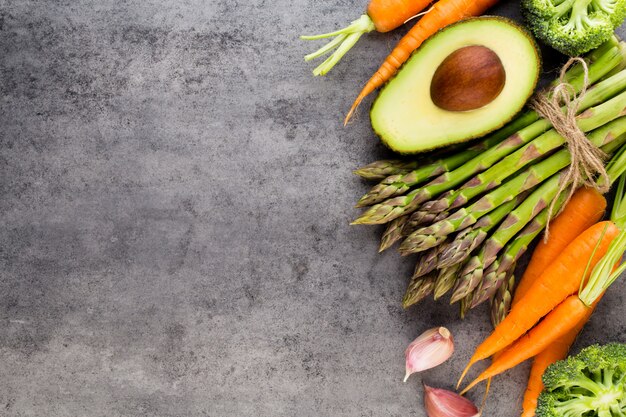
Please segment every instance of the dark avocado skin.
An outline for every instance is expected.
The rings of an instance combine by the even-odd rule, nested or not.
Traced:
[[[500,16],[482,16],[478,17],[472,17],[449,25],[439,30],[420,45],[403,64],[398,70],[396,74],[400,72],[406,63],[421,49],[431,41],[431,39],[439,33],[460,24],[475,20],[496,20],[505,22],[520,29],[521,32],[531,41],[534,46],[535,56],[538,67],[541,68],[543,62],[538,45],[534,37],[527,29],[516,22],[508,18]],[[496,127],[491,130],[483,132],[479,134],[471,135],[462,140],[451,141],[442,146],[422,149],[418,152],[406,152],[395,149],[372,125],[373,131],[384,145],[396,153],[403,155],[413,155],[428,152],[442,147],[465,142],[482,137],[489,133],[499,129],[516,117],[521,111],[525,107],[525,103],[514,112],[511,117],[503,121]],[[370,119],[371,117],[371,112],[380,94],[396,76],[395,74],[379,89],[379,94],[372,102],[370,106]],[[531,90],[525,98],[524,103],[535,93]],[[537,85],[541,71],[538,71],[534,84]]]

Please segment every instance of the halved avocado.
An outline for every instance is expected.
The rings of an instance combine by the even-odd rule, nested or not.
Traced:
[[[381,90],[371,109],[371,122],[374,130],[388,147],[400,153],[418,153],[480,137],[502,126],[521,110],[535,88],[540,73],[541,61],[535,41],[527,31],[505,18],[490,16],[469,19],[446,27],[424,42],[397,73]],[[453,87],[460,77],[449,75],[464,69],[463,60],[469,53],[455,53],[463,48],[467,51],[487,49],[495,53],[504,71],[503,85],[489,90],[489,94],[495,93],[495,98],[490,97],[488,102],[480,107],[462,111],[445,109],[433,103],[433,78],[436,72],[447,74]],[[480,62],[466,65],[472,70],[466,71],[465,90],[475,76],[479,81],[482,74]],[[456,96],[453,89],[446,94],[449,102]],[[436,75],[437,86],[445,76]],[[477,81],[471,88],[480,88],[481,82]],[[485,48],[466,48],[478,46]]]

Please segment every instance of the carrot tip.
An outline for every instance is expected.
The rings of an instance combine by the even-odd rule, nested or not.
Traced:
[[[460,395],[464,395],[466,393],[472,388],[485,379],[484,377],[479,376],[473,381],[465,388],[460,392]]]
[[[467,373],[475,362],[472,360],[470,360],[470,361],[463,371],[457,383],[456,388],[458,390],[461,384]]]
[[[344,127],[347,126],[351,119],[353,115],[355,110],[356,110],[356,107],[353,106],[350,110],[346,116],[344,120]]]
[[[349,111],[344,120],[344,126],[348,126],[347,125],[354,115],[356,111],[360,105],[364,97],[361,93],[355,100],[352,105]]]
[[[482,414],[482,410],[485,408],[487,397],[489,393],[492,380],[491,376],[490,378],[488,378],[485,392],[480,409],[481,414]]]

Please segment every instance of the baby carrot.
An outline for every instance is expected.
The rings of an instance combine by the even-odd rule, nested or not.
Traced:
[[[579,325],[586,322],[591,315],[600,298],[596,300],[592,306],[586,306],[576,294],[568,297],[561,303],[536,326],[495,358],[491,365],[484,371],[461,392],[462,395],[478,383],[501,373],[538,354],[544,350],[556,340],[563,337]]]
[[[612,240],[619,234],[619,230],[613,222],[609,221],[597,223],[586,230],[566,247],[533,284],[526,294],[511,310],[507,317],[499,324],[488,338],[479,345],[460,378],[459,383],[473,364],[492,355],[508,346],[529,330],[543,317],[570,295],[578,291],[581,285],[591,273],[591,271],[606,253]]]

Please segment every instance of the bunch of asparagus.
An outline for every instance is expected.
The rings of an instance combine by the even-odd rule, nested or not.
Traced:
[[[359,200],[357,207],[370,207],[352,224],[388,224],[380,244],[380,252],[400,241],[399,250],[402,255],[419,254],[419,259],[403,300],[403,306],[407,308],[433,293],[435,300],[451,291],[451,303],[460,302],[462,315],[491,298],[493,322],[497,323],[508,309],[515,280],[513,274],[516,262],[546,226],[550,216],[556,215],[566,199],[568,192],[559,192],[571,159],[563,138],[552,127],[550,122],[528,109],[504,127],[468,147],[430,160],[387,160],[375,162],[355,171],[360,177],[380,182]],[[578,104],[577,124],[590,141],[609,155],[615,154],[626,141],[626,44],[613,39],[587,55],[589,88]],[[585,74],[581,66],[574,66],[566,72],[565,77],[577,94],[583,89]]]

